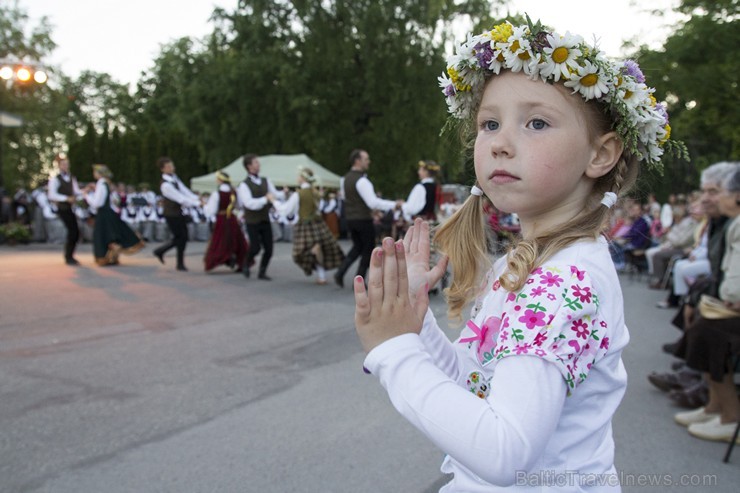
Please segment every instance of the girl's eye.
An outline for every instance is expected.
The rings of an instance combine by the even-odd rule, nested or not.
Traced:
[[[488,120],[483,122],[481,126],[484,130],[491,131],[497,130],[499,127],[499,123],[495,121],[491,120]]]
[[[538,119],[534,119],[530,121],[529,126],[533,129],[537,130],[541,130],[547,127],[548,125],[544,120]]]

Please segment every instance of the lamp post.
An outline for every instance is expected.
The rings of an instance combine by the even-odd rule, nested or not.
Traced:
[[[43,84],[47,82],[48,78],[47,73],[35,64],[11,58],[4,58],[0,60],[0,82],[8,89],[15,84],[24,85]],[[4,146],[3,139],[3,128],[12,128],[22,126],[23,120],[20,116],[5,112],[0,108],[0,201],[4,194],[3,153]]]

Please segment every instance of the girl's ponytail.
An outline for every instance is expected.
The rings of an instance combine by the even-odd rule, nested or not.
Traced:
[[[445,290],[448,306],[448,317],[453,320],[460,320],[462,311],[465,306],[476,294],[476,290],[480,282],[481,275],[490,265],[490,260],[487,253],[487,237],[483,214],[483,205],[484,197],[474,195],[470,195],[465,201],[460,209],[438,228],[435,234],[434,241],[438,249],[449,257],[453,272],[451,285]]]

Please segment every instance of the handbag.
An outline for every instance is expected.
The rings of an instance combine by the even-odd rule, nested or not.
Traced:
[[[724,319],[736,317],[740,317],[740,312],[730,309],[719,299],[708,295],[701,295],[698,307],[700,314],[703,318],[713,320],[720,319]]]

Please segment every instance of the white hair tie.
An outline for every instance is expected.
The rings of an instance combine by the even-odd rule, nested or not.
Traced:
[[[484,195],[483,194],[483,190],[476,185],[473,185],[470,191],[471,195],[480,196]]]
[[[612,208],[616,203],[618,199],[618,197],[616,193],[612,192],[605,192],[604,196],[601,201],[601,205],[602,204],[608,208]]]

